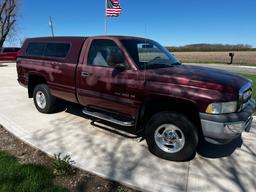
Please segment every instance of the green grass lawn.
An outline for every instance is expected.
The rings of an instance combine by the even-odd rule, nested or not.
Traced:
[[[3,192],[42,192],[40,191],[49,192],[63,192],[67,190],[53,184],[53,180],[54,176],[51,170],[46,167],[41,165],[29,164],[21,164],[17,161],[15,157],[10,155],[6,152],[0,151],[0,191]]]
[[[252,80],[253,82],[253,95],[256,100],[256,75],[248,74],[240,74],[243,76],[247,78]]]

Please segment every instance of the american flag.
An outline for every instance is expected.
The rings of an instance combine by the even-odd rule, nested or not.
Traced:
[[[106,16],[111,17],[117,17],[121,14],[122,10],[122,9],[120,5],[119,0],[107,0],[106,12]]]

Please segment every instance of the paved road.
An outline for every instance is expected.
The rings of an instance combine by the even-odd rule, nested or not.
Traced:
[[[241,73],[256,74],[256,66],[249,66],[235,65],[219,64],[201,64],[189,63],[186,65],[191,65],[207,67],[212,68],[220,69],[225,70],[236,73]]]
[[[256,144],[255,140],[256,134],[256,124],[254,121],[251,133],[244,133],[242,137],[243,143],[239,139],[228,145],[224,146],[205,145],[200,147],[196,156],[191,162],[171,162],[160,159],[150,154],[147,149],[145,141],[140,141],[136,136],[122,132],[118,132],[113,127],[97,124],[92,124],[91,120],[85,118],[81,112],[81,107],[70,104],[64,105],[63,109],[56,113],[51,115],[41,114],[36,110],[31,99],[28,99],[26,89],[18,85],[16,78],[16,70],[14,65],[4,66],[0,64],[0,88],[1,92],[0,99],[0,123],[15,135],[31,145],[40,149],[51,155],[60,152],[64,154],[70,154],[80,168],[107,178],[112,179],[141,190],[146,191],[158,192],[163,191],[167,192],[172,191],[229,191],[236,192],[243,191],[255,191],[256,185]]]

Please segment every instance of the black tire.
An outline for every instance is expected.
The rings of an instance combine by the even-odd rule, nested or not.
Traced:
[[[178,161],[186,161],[190,160],[194,157],[196,153],[196,149],[198,142],[198,132],[196,128],[191,121],[189,121],[187,117],[182,114],[168,111],[163,111],[165,112],[160,112],[154,115],[149,121],[146,126],[145,133],[146,139],[148,146],[150,152],[159,157],[167,160]],[[155,138],[155,133],[160,133],[161,129],[166,130],[165,125],[166,124],[174,125],[174,127],[179,128],[174,132],[178,131],[177,136],[184,138],[183,142],[181,142],[180,148],[178,152],[172,151],[167,151],[172,147],[165,147],[169,148],[164,150],[159,147],[161,142],[157,142]],[[163,137],[159,139],[163,140],[167,138],[160,136]],[[173,146],[171,145],[165,145],[163,146]],[[179,134],[181,130],[182,134]]]
[[[42,113],[52,113],[55,109],[56,97],[52,96],[48,87],[46,84],[39,84],[34,88],[33,95],[34,103],[38,111]],[[39,93],[45,97],[45,101],[46,101],[44,106],[38,104],[36,97]]]

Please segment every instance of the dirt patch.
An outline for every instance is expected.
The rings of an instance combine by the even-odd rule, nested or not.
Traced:
[[[62,186],[68,189],[72,192],[136,192],[136,190],[131,189],[116,182],[104,179],[95,175],[79,169],[75,169],[75,174],[68,176],[56,176],[54,180],[54,184]],[[39,150],[34,148],[18,139],[7,131],[0,125],[0,150],[6,151],[16,157],[20,163],[26,163],[41,164],[46,166],[52,168],[53,159],[44,153]]]

